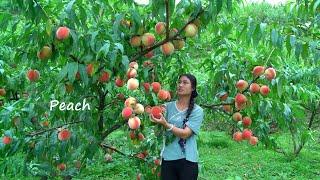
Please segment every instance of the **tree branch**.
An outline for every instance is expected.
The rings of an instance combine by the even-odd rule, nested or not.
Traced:
[[[165,0],[166,12],[166,39],[169,39],[169,30],[170,32],[169,23],[170,14],[169,10],[170,12],[169,7],[169,1],[167,0]]]

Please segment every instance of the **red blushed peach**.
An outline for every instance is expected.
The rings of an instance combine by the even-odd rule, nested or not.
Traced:
[[[147,47],[152,46],[154,44],[155,40],[155,36],[151,33],[145,33],[144,35],[143,33],[142,40],[142,44]]]
[[[252,71],[253,76],[256,77],[260,76],[264,73],[265,67],[263,66],[255,66]]]
[[[128,123],[129,128],[134,130],[139,128],[141,123],[140,119],[136,116],[132,118],[129,118]]]
[[[151,58],[152,58],[154,54],[153,51],[149,51],[148,53],[144,55],[145,57],[150,59]]]
[[[260,91],[260,92],[263,96],[267,96],[270,92],[270,90],[268,86],[265,85],[261,86]]]
[[[244,127],[247,127],[251,125],[252,121],[250,117],[247,116],[242,119],[242,123]]]
[[[244,129],[242,133],[242,138],[245,139],[249,140],[252,135],[252,131],[248,129]]]
[[[66,168],[66,164],[65,163],[61,163],[57,165],[57,167],[60,171],[64,171]]]
[[[69,28],[65,27],[59,27],[56,32],[56,38],[59,40],[63,40],[69,37],[69,32],[70,32]]]
[[[32,70],[30,70],[27,72],[27,76],[29,80],[29,81],[34,82],[38,80],[39,80],[40,76],[40,75],[39,71],[31,69]]]
[[[3,88],[1,88],[0,91],[0,96],[5,96],[6,94],[6,90]]]
[[[141,132],[139,133],[138,134],[138,138],[141,142],[142,141],[146,138],[144,136]]]
[[[249,143],[254,146],[255,145],[258,143],[258,138],[254,136],[251,136],[249,140]]]
[[[270,81],[276,77],[276,72],[274,68],[269,68],[265,70],[264,74],[266,78],[266,79],[270,80]]]
[[[130,107],[125,107],[122,111],[122,117],[125,119],[127,119],[131,117],[133,113],[133,109]]]
[[[159,92],[161,88],[161,84],[158,82],[152,82],[151,84],[153,92],[156,93],[158,93]]]
[[[90,76],[92,76],[94,71],[94,65],[92,64],[88,64],[86,68],[87,74]]]
[[[166,29],[166,26],[164,22],[158,22],[155,26],[155,30],[158,35],[164,34]]]
[[[124,85],[124,81],[118,77],[117,77],[115,81],[116,86],[118,87],[122,87]]]
[[[110,76],[108,72],[104,71],[103,71],[100,76],[99,78],[99,82],[104,83],[109,81]]]
[[[232,110],[231,106],[229,105],[223,105],[223,110],[226,112],[231,112]]]
[[[233,139],[238,142],[242,141],[242,133],[240,132],[235,132],[233,135]]]
[[[259,93],[260,91],[260,87],[257,83],[253,83],[249,86],[251,87],[249,88],[251,93]]]
[[[134,69],[137,70],[138,70],[139,65],[138,64],[137,62],[133,61],[129,63],[129,67]]]
[[[141,37],[139,36],[133,36],[130,40],[130,42],[131,46],[136,47],[142,46],[141,45]]]
[[[185,36],[188,37],[193,37],[197,34],[198,30],[198,28],[195,24],[191,23],[187,25],[185,29]]]
[[[135,132],[131,130],[129,134],[130,139],[133,140],[136,138]]]
[[[235,102],[238,104],[243,104],[247,102],[247,100],[246,96],[240,93],[236,93],[238,94],[235,96]]]
[[[135,78],[137,75],[137,70],[133,68],[129,68],[127,72],[127,78]]]
[[[136,98],[132,97],[128,97],[125,101],[124,105],[127,107],[129,107],[134,108],[134,107],[137,103],[137,102]]]
[[[134,107],[134,113],[139,114],[140,114],[144,113],[144,109],[143,105],[138,103],[138,105],[137,103]]]
[[[168,97],[168,92],[165,90],[159,90],[158,95],[157,95],[159,99],[163,101],[167,99]]]
[[[236,88],[241,92],[245,90],[248,86],[248,82],[244,80],[239,80],[236,84]]]
[[[61,130],[58,134],[58,139],[62,141],[68,140],[71,136],[71,132],[67,129],[65,129]]]
[[[136,90],[139,86],[139,81],[138,80],[134,78],[130,78],[127,82],[127,88],[130,90]]]
[[[11,137],[7,136],[4,136],[2,139],[3,144],[7,145],[11,143],[12,141]]]
[[[172,54],[174,51],[174,45],[170,42],[168,42],[166,43],[162,45],[161,45],[160,49],[163,54],[167,56]]]
[[[161,107],[157,106],[155,106],[151,108],[151,113],[155,118],[160,119],[161,117],[162,111]]]
[[[144,87],[146,93],[147,91],[147,94],[150,90],[150,83],[143,83],[143,87]]]
[[[44,60],[50,58],[52,54],[52,51],[50,47],[48,46],[44,46],[37,54],[37,55],[40,60]]]
[[[232,115],[234,116],[232,116],[234,121],[241,121],[242,117],[241,113],[237,112]]]

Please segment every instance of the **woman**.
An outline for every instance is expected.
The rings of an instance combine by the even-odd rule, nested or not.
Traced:
[[[167,135],[174,135],[174,141],[164,146],[164,147],[161,153],[162,158],[161,169],[161,179],[166,180],[195,180],[198,176],[198,155],[196,139],[196,135],[198,135],[203,118],[203,109],[199,106],[195,104],[195,99],[198,94],[196,89],[197,83],[196,78],[190,74],[184,74],[179,77],[177,89],[178,100],[170,102],[165,104],[166,110],[166,114],[159,119],[155,118],[151,115],[153,121],[162,125],[167,129]]]

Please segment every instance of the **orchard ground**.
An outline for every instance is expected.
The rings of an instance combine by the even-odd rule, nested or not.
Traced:
[[[312,140],[308,142],[296,159],[291,160],[282,155],[271,150],[266,150],[261,143],[257,147],[250,146],[247,141],[239,143],[234,142],[230,136],[224,132],[218,131],[201,131],[198,139],[198,143],[200,158],[200,165],[199,180],[224,179],[312,179],[320,179],[320,170],[318,165],[320,164],[320,144]],[[103,160],[104,154],[101,152],[96,154],[95,158],[81,174],[72,179],[99,179],[128,180],[136,178],[137,172],[136,159],[129,159],[117,153],[113,153],[113,161],[108,163]],[[125,149],[128,136],[119,130],[110,137],[110,142],[117,142],[114,146]],[[289,134],[282,132],[272,134],[273,137],[278,137],[280,144],[289,145],[288,143],[290,138]],[[34,179],[34,177],[15,176],[14,174],[10,174],[8,179]],[[21,159],[15,157],[12,162],[18,165]],[[319,137],[320,133],[315,135],[315,140],[320,141]]]

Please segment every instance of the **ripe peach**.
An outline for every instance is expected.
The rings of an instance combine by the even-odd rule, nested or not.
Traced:
[[[159,99],[163,101],[167,99],[168,98],[168,94],[170,94],[165,90],[159,90],[158,95],[157,95]]]
[[[3,88],[1,88],[0,91],[0,96],[5,96],[6,94],[6,90]]]
[[[233,139],[238,142],[242,141],[242,133],[238,131],[239,132],[235,132],[233,135]]]
[[[248,129],[244,129],[242,133],[242,138],[245,139],[249,140],[252,135],[252,131]]]
[[[249,143],[254,146],[255,145],[258,143],[258,138],[254,136],[251,136],[249,140]]]
[[[263,96],[264,96],[268,95],[270,91],[269,87],[265,85],[263,85],[262,87],[261,85],[260,92]]]
[[[66,83],[65,85],[65,89],[67,93],[71,93],[74,89],[73,85],[70,83]]]
[[[124,94],[120,93],[118,93],[117,96],[118,99],[121,100],[125,101],[125,97]]]
[[[129,63],[129,67],[134,69],[137,70],[138,70],[138,63],[134,61],[133,61]]]
[[[48,46],[44,46],[37,54],[37,55],[40,60],[44,60],[51,57],[52,53],[52,51],[50,47]]]
[[[231,112],[232,110],[231,106],[229,105],[223,105],[223,110],[227,112]]]
[[[160,160],[159,159],[155,159],[154,162],[154,163],[156,166],[160,166]]]
[[[138,134],[138,139],[141,141],[145,139],[144,135],[140,132]]]
[[[125,103],[124,103],[126,107],[131,107],[132,108],[136,106],[137,102],[137,100],[133,97],[128,97],[125,101]]]
[[[145,112],[149,114],[152,112],[151,109],[152,111],[152,107],[148,105],[148,106],[145,107]]]
[[[145,53],[145,57],[150,59],[151,58],[152,58],[154,54],[153,55],[153,51],[149,51],[146,55]]]
[[[45,121],[43,121],[42,124],[43,127],[48,127],[49,125],[49,121],[47,120]]]
[[[276,72],[274,68],[269,68],[265,70],[264,74],[266,78],[266,79],[271,80],[275,78],[276,76]]]
[[[241,113],[237,112],[235,112],[232,117],[233,117],[233,120],[236,121],[241,121],[242,117]]]
[[[155,30],[158,35],[164,34],[166,29],[166,24],[163,22],[158,22],[155,26]]]
[[[133,109],[130,107],[125,107],[122,111],[122,117],[125,119],[127,119],[132,116],[133,112]]]
[[[143,105],[138,103],[138,105],[137,103],[134,107],[134,113],[138,114],[142,114],[144,112],[144,108]]]
[[[152,82],[151,84],[153,92],[156,93],[158,93],[159,92],[161,88],[161,84],[158,82]]]
[[[133,140],[136,138],[135,132],[131,130],[129,134],[130,139]]]
[[[141,159],[144,159],[146,157],[144,153],[139,153],[135,156]]]
[[[90,63],[90,64],[87,65],[86,70],[88,75],[91,76],[93,75],[94,67],[94,65]]]
[[[245,90],[248,86],[248,82],[244,80],[239,80],[236,84],[236,88],[241,92]]]
[[[145,92],[149,92],[150,90],[150,83],[143,83],[143,84],[145,91]]]
[[[115,81],[116,86],[118,87],[122,87],[124,85],[124,81],[118,77],[117,77]]]
[[[169,37],[171,37],[175,36],[178,32],[179,31],[175,28],[174,28],[172,29],[171,29],[169,33]]]
[[[152,62],[149,60],[143,62],[143,67],[153,67],[154,66]]]
[[[251,93],[259,93],[260,91],[260,87],[257,83],[253,83],[249,86],[251,87],[249,88]]]
[[[60,171],[64,171],[66,168],[66,164],[65,163],[61,163],[57,165],[57,167]]]
[[[188,37],[193,37],[197,34],[198,30],[198,28],[195,24],[191,23],[187,25],[185,29],[185,36]]]
[[[27,76],[30,81],[33,82],[37,81],[40,77],[40,75],[39,71],[31,69],[27,72]]]
[[[161,45],[160,49],[163,54],[167,56],[172,54],[174,51],[174,45],[170,42],[168,42],[166,43],[162,45]]]
[[[173,44],[175,49],[178,50],[182,49],[185,45],[185,41],[181,39],[182,40],[173,40]]]
[[[129,118],[128,123],[129,128],[134,130],[139,128],[141,123],[140,119],[136,116],[132,118]]]
[[[8,136],[4,136],[2,140],[3,144],[8,145],[6,144],[10,144],[12,142],[12,138]]]
[[[109,81],[110,76],[108,72],[104,71],[103,71],[100,76],[99,78],[99,82],[104,83],[108,81]]]
[[[65,27],[59,27],[56,32],[56,38],[59,40],[63,40],[69,37],[69,32],[70,32],[69,28]]]
[[[142,40],[142,44],[147,47],[152,46],[154,44],[155,40],[155,36],[151,33],[145,33],[144,35],[143,33]]]
[[[71,132],[67,129],[65,129],[61,130],[58,134],[58,139],[62,141],[68,140],[71,136]]]
[[[129,68],[127,72],[127,78],[135,78],[137,75],[137,70],[133,68]]]
[[[235,102],[235,106],[236,110],[240,111],[240,110],[244,109],[247,105],[247,103],[240,104],[240,103]]]
[[[136,90],[139,86],[139,81],[138,80],[134,78],[130,78],[127,82],[127,88],[130,90]]]
[[[264,73],[265,67],[263,66],[256,66],[254,67],[252,72],[254,77],[256,77],[260,76]]]
[[[130,40],[130,42],[131,46],[136,47],[142,46],[141,45],[141,37],[139,36],[133,36]]]
[[[228,92],[225,92],[221,93],[219,97],[221,101],[223,101],[227,100],[228,96]]]
[[[151,112],[154,117],[158,119],[160,119],[162,115],[160,114],[162,114],[162,110],[161,107],[157,106],[155,106],[151,108]]]
[[[247,116],[242,119],[242,123],[244,127],[247,127],[251,125],[252,121],[250,117]]]
[[[243,104],[247,102],[247,100],[246,96],[240,93],[236,93],[238,94],[235,96],[235,102],[239,105]]]

